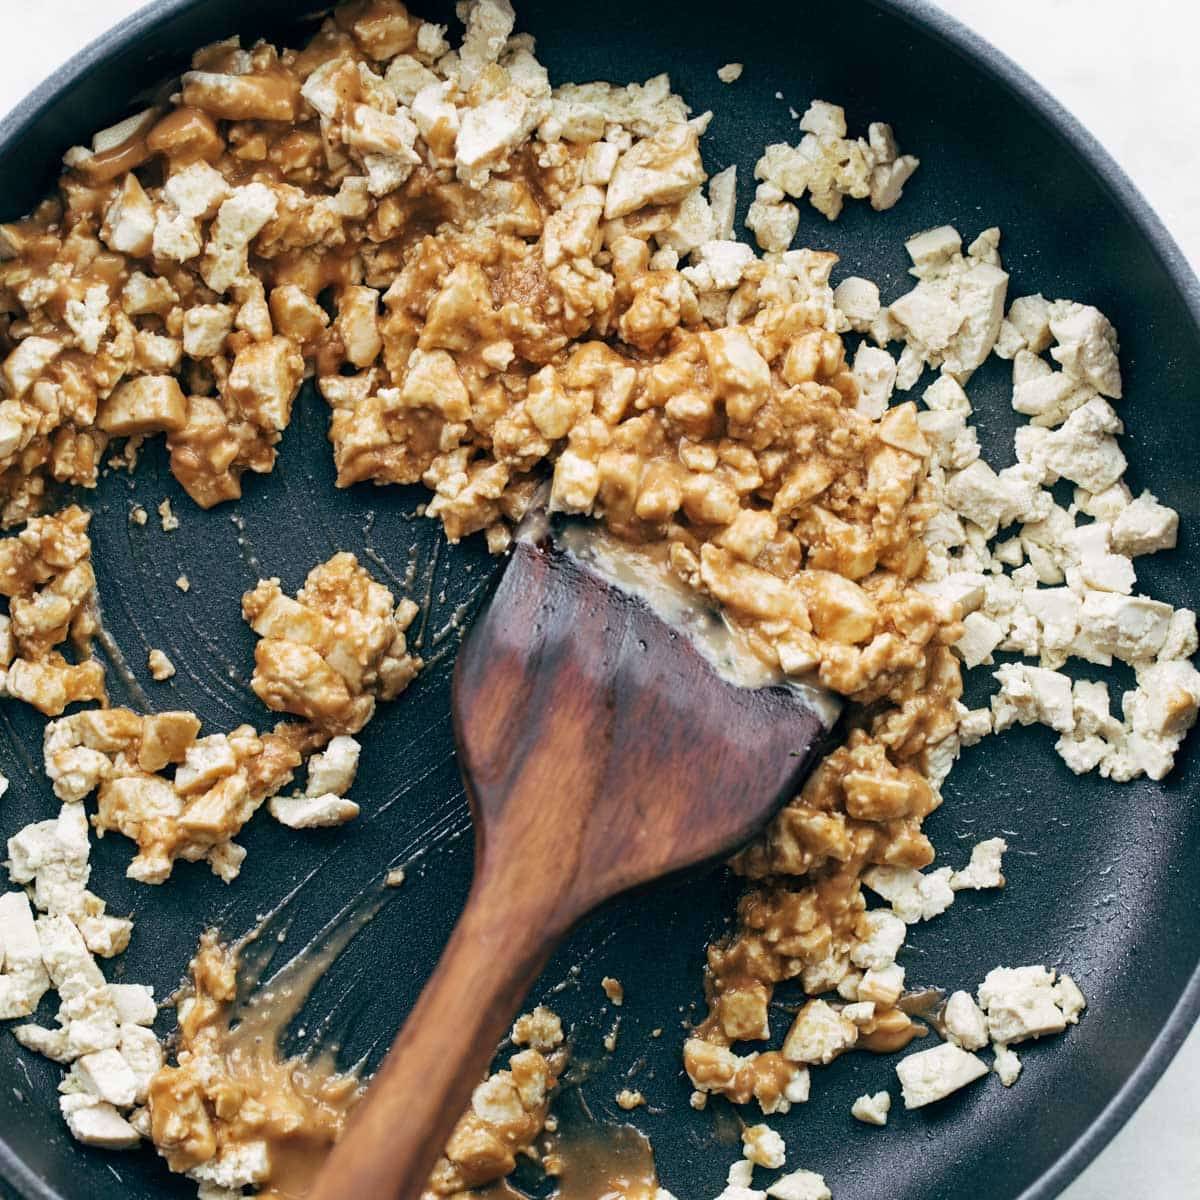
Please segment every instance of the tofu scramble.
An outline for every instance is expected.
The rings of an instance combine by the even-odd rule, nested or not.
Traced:
[[[840,107],[818,100],[800,117],[798,143],[766,147],[746,223],[763,254],[735,238],[736,172],[707,177],[699,147],[711,114],[693,114],[662,75],[639,85],[551,84],[505,0],[471,0],[460,46],[393,0],[341,5],[303,50],[223,42],[198,51],[171,98],[69,151],[57,193],[25,220],[1,226],[0,493],[4,524],[25,526],[0,544],[5,693],[49,716],[44,762],[62,813],[9,839],[12,928],[0,979],[0,1017],[26,1018],[51,987],[62,1000],[58,1027],[15,1026],[21,1043],[68,1065],[62,1114],[80,1141],[124,1149],[147,1137],[211,1199],[279,1185],[272,1121],[271,1097],[226,1087],[231,1060],[214,1050],[232,966],[212,942],[201,949],[173,1066],[145,1027],[150,993],[107,982],[95,959],[124,950],[131,928],[89,891],[87,796],[97,795],[92,827],[136,842],[130,877],[162,884],[177,859],[202,859],[229,882],[245,858],[234,838],[260,806],[291,828],[338,824],[358,815],[351,789],[362,729],[421,669],[404,636],[416,613],[345,553],[315,567],[294,600],[268,579],[243,597],[243,614],[258,636],[252,690],[281,723],[205,734],[195,715],[66,706],[105,700],[103,669],[89,652],[96,621],[88,514],[78,505],[40,516],[58,485],[93,487],[114,439],[132,461],[143,438],[164,434],[174,476],[202,509],[238,499],[247,473],[269,473],[300,386],[311,377],[326,402],[338,485],[422,483],[450,542],[478,533],[500,554],[547,476],[552,509],[597,517],[617,538],[658,549],[679,579],[716,602],[767,666],[828,686],[853,705],[847,738],[733,868],[748,879],[734,935],[708,949],[707,1014],[682,1047],[698,1108],[713,1094],[778,1115],[809,1098],[809,1071],[854,1048],[896,1052],[927,1030],[909,1011],[900,955],[909,925],[943,913],[960,890],[1003,886],[1003,838],[986,838],[962,864],[940,866],[922,826],[961,747],[1020,722],[1049,724],[1068,767],[1121,779],[1165,776],[1200,703],[1194,614],[1136,594],[1133,557],[1174,546],[1178,517],[1151,494],[1125,488],[1117,333],[1094,307],[1035,295],[1009,300],[996,229],[968,244],[948,226],[909,239],[915,286],[886,305],[868,279],[831,280],[835,255],[793,248],[803,198],[831,221],[849,198],[891,208],[918,165],[882,122],[852,139]],[[1034,966],[992,970],[976,993],[955,992],[939,1019],[945,1044],[907,1056],[898,1069],[906,1107],[934,1102],[992,1070],[1009,1086],[1021,1068],[1010,1044],[1064,1031],[1085,1005],[1071,977]],[[460,1196],[511,1171],[517,1152],[537,1153],[562,1044],[532,1022],[510,1067],[482,1084],[430,1183],[430,1196]],[[965,385],[991,353],[1013,360],[1017,465],[996,472],[981,457]],[[726,1198],[829,1196],[821,1177],[797,1170],[756,1191],[752,1171],[784,1168],[783,1139],[762,1125],[731,1172]],[[1067,658],[1132,665],[1138,680],[1113,716],[1106,684],[1060,674]],[[990,665],[997,650],[1037,660],[1000,665],[990,708],[966,709],[960,672]],[[771,996],[788,979],[810,997],[785,1032],[771,1029]],[[917,401],[892,402],[929,368],[939,373]],[[862,1119],[883,1125],[890,1102],[866,1096]],[[1068,508],[1049,489],[1064,478],[1076,487]],[[328,1145],[341,1117],[316,1122]],[[306,789],[284,794],[306,761]],[[848,362],[845,335],[864,335]]]

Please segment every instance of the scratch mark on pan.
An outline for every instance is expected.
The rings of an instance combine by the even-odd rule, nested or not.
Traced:
[[[257,581],[266,576],[253,544],[246,532],[245,520],[240,513],[234,513],[229,516],[231,522],[238,532],[236,539],[240,555],[251,577]]]
[[[431,555],[425,570],[425,584],[423,596],[418,602],[421,612],[421,624],[415,640],[416,645],[423,651],[426,644],[426,631],[429,624],[433,600],[433,592],[442,544],[440,536],[434,541]]]
[[[98,604],[96,608],[97,623],[95,638],[108,661],[113,672],[128,690],[131,696],[145,713],[157,712],[157,707],[141,686],[129,665],[116,641],[104,624]]]

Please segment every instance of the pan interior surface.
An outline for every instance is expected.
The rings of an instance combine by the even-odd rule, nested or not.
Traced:
[[[478,539],[451,547],[418,512],[422,489],[335,488],[324,403],[306,384],[271,476],[249,478],[242,502],[200,513],[170,476],[161,444],[149,446],[134,477],[113,473],[81,501],[94,509],[95,562],[106,629],[156,708],[193,708],[211,731],[268,719],[248,689],[254,638],[240,617],[240,595],[262,577],[276,576],[293,593],[309,569],[338,550],[352,550],[381,581],[425,604],[416,646],[434,665],[368,726],[355,794],[363,815],[339,831],[290,832],[261,814],[240,838],[249,853],[241,877],[228,889],[201,864],[182,864],[161,890],[125,880],[129,843],[114,837],[94,844],[93,888],[138,923],[113,977],[153,984],[160,999],[173,991],[203,929],[213,923],[237,938],[289,894],[283,955],[299,947],[394,864],[406,864],[407,880],[320,982],[301,1025],[333,1012],[345,1062],[382,1052],[436,961],[469,885],[473,839],[452,748],[448,685],[461,620],[498,568]],[[743,218],[762,146],[800,136],[789,112],[818,97],[845,105],[852,131],[884,119],[922,164],[896,208],[881,215],[853,202],[833,225],[804,204],[798,243],[841,255],[834,279],[861,274],[879,282],[886,302],[907,288],[904,237],[949,222],[967,237],[998,224],[1012,296],[1038,292],[1097,305],[1121,333],[1128,480],[1181,512],[1180,549],[1137,562],[1143,591],[1176,605],[1188,603],[1198,558],[1200,438],[1192,388],[1200,372],[1200,338],[1183,296],[1148,238],[1087,160],[1051,122],[935,34],[865,0],[812,4],[653,4],[612,0],[600,9],[530,0],[518,5],[518,27],[534,34],[553,81],[642,80],[665,69],[694,111],[716,113],[703,145],[709,173],[737,163]],[[1012,1090],[991,1078],[931,1109],[907,1114],[897,1104],[885,1133],[850,1118],[853,1098],[894,1084],[893,1060],[853,1054],[814,1074],[812,1100],[770,1123],[786,1138],[790,1165],[822,1172],[839,1200],[1010,1200],[1038,1183],[1091,1127],[1151,1050],[1198,968],[1195,914],[1200,908],[1200,809],[1192,801],[1200,770],[1193,747],[1163,784],[1075,778],[1053,752],[1050,730],[1018,730],[965,751],[925,828],[946,861],[962,864],[975,841],[1002,834],[1010,845],[1003,893],[964,893],[940,920],[913,928],[903,959],[910,987],[974,988],[992,966],[1046,963],[1071,971],[1089,999],[1089,1011],[1068,1037],[1021,1048],[1026,1070]],[[584,924],[553,961],[528,1002],[549,1002],[573,1028],[580,1093],[599,1121],[633,1122],[653,1140],[662,1184],[683,1200],[718,1195],[741,1144],[730,1108],[693,1112],[678,1053],[688,1019],[701,1011],[704,946],[728,926],[740,885],[723,870],[670,882],[610,906]],[[163,18],[114,41],[88,72],[0,144],[0,218],[20,216],[51,186],[62,150],[127,112],[138,93],[181,69],[188,49],[235,32],[289,42],[301,36],[293,0],[166,4]],[[62,1070],[0,1037],[0,1171],[29,1196],[126,1200],[196,1194],[147,1152],[117,1155],[77,1147],[59,1117],[54,1093]],[[1,711],[0,767],[13,783],[0,808],[4,836],[57,809],[41,767],[41,717],[16,704]],[[1008,365],[991,358],[969,386],[986,455],[1001,466],[1015,427]],[[182,520],[174,534],[128,521],[132,504],[152,510],[167,496]],[[615,1051],[601,1045],[614,1020],[598,983],[607,974],[626,986]],[[167,687],[150,683],[144,667],[149,647],[165,649],[179,671]],[[613,1101],[624,1086],[641,1089],[650,1106],[627,1115]],[[773,1022],[780,1033],[798,996],[781,989]],[[728,87],[715,74],[729,60],[746,64],[740,82]],[[142,703],[113,672],[113,702]],[[449,6],[417,2],[413,9],[435,20]]]

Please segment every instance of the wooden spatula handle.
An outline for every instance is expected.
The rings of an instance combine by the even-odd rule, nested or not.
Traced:
[[[535,914],[502,891],[502,880],[484,875],[478,879],[449,943],[401,1033],[372,1082],[371,1090],[324,1166],[308,1200],[417,1200],[448,1138],[507,1031],[523,999],[544,966],[557,938],[546,933],[545,913]]]

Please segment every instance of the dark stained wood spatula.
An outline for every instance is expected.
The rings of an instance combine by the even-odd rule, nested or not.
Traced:
[[[435,1161],[536,977],[567,930],[599,903],[638,885],[732,852],[758,831],[813,766],[838,712],[831,697],[799,685],[737,686],[715,664],[711,641],[663,618],[675,610],[643,586],[645,570],[621,571],[617,585],[610,555],[588,555],[585,542],[551,534],[545,521],[536,535],[520,537],[497,590],[464,641],[456,666],[452,701],[461,768],[471,801],[476,833],[475,876],[468,902],[439,964],[310,1194],[317,1200],[417,1200]]]

